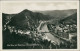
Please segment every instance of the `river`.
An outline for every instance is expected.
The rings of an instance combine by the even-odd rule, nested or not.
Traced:
[[[53,41],[58,44],[60,44],[61,40],[50,33],[45,33],[45,34],[48,38],[49,39],[52,41]],[[38,27],[38,31],[41,32],[49,32],[47,25],[45,23],[41,30],[39,28],[40,27],[42,23],[41,23],[39,27]]]

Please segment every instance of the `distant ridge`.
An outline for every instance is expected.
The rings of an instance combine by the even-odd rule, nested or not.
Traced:
[[[77,12],[77,9],[69,9],[67,10],[57,10],[45,11],[36,11],[41,13],[43,13],[41,14],[52,16],[50,17],[55,17],[57,19],[61,19],[71,15]]]

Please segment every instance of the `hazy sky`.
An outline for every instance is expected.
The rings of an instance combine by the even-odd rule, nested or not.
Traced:
[[[67,2],[69,1],[65,2],[9,2],[5,1],[7,2],[1,2],[1,6],[3,14],[4,13],[10,13],[8,14],[13,13],[18,13],[25,9],[31,10],[35,11],[34,10],[42,11],[49,10],[62,10],[66,9],[64,10],[69,9],[77,9],[77,2]]]

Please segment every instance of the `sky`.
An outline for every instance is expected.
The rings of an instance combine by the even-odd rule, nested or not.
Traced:
[[[74,2],[70,1],[72,2],[69,1],[65,2],[59,2],[61,1],[57,2],[25,2],[21,1],[15,2],[7,1],[5,2],[1,2],[1,9],[3,13],[9,13],[10,14],[14,13],[18,13],[25,9],[27,9],[33,11],[40,11],[53,10],[62,10],[73,9],[77,9],[77,2],[76,1]]]

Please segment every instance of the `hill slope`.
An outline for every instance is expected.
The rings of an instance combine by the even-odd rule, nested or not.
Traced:
[[[22,29],[29,29],[30,31],[30,29],[38,27],[40,19],[41,21],[42,19],[42,21],[51,19],[51,17],[44,15],[40,13],[30,11],[26,9],[21,12],[17,14],[13,17],[12,17],[10,22],[9,25],[14,26],[17,28]]]
[[[68,24],[77,24],[77,13],[73,13],[75,14],[68,16],[68,17],[61,20],[60,21],[61,23]]]

